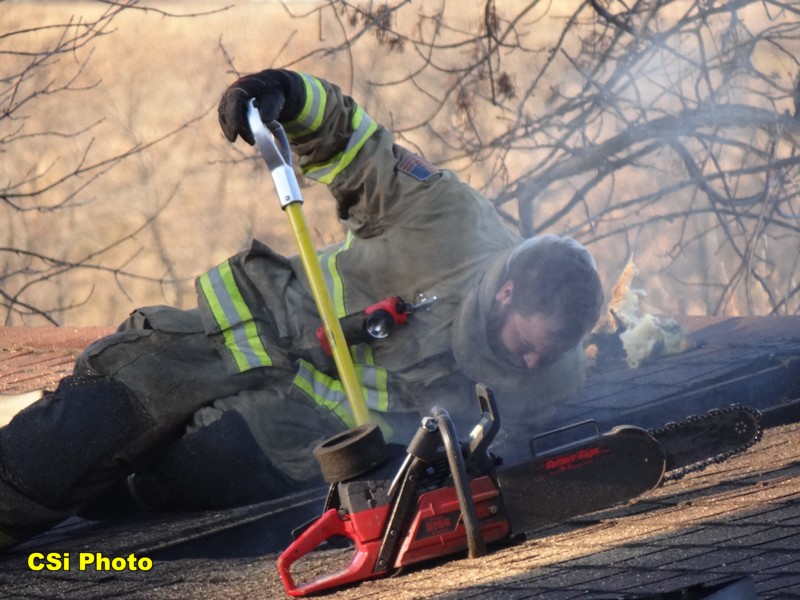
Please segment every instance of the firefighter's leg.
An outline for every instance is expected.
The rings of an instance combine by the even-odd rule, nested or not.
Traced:
[[[76,365],[76,373],[105,375],[125,384],[142,407],[164,429],[172,430],[184,426],[198,409],[214,401],[261,385],[266,375],[260,369],[233,374],[227,372],[217,349],[205,334],[199,317],[195,311],[182,311],[166,307],[155,307],[136,311],[118,333],[93,344],[79,358]],[[143,444],[150,446],[150,439],[143,439]],[[160,438],[164,432],[158,431],[153,435]]]
[[[130,488],[141,503],[152,508],[193,509],[225,508],[272,499],[315,485],[323,484],[312,450],[320,442],[344,428],[344,424],[328,410],[315,404],[291,385],[291,372],[283,382],[274,381],[260,390],[243,392],[198,411],[183,436],[169,445],[150,466],[130,478]]]
[[[141,434],[153,427],[152,418],[134,401],[126,387],[105,377],[69,378],[63,380],[55,391],[16,415],[8,425],[0,430],[0,549],[11,546],[40,532],[72,514],[76,507],[103,490],[120,470],[118,450],[126,447]]]
[[[196,332],[200,319],[190,314],[181,314],[173,331],[127,328],[90,346],[80,359],[76,368],[78,376],[63,380],[57,390],[18,414],[0,433],[0,532],[0,546],[8,547],[45,529],[74,513],[118,479],[132,471],[180,431],[198,409],[218,398],[233,395],[240,390],[258,387],[265,375],[256,371],[230,376],[225,373],[217,351],[202,332]]]

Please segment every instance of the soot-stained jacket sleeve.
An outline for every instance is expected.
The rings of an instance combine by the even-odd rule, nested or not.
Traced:
[[[337,203],[337,215],[357,237],[367,238],[381,234],[385,229],[413,216],[415,203],[427,200],[433,195],[442,199],[449,194],[463,196],[463,185],[454,178],[448,177],[422,157],[395,143],[392,133],[372,119],[363,108],[336,85],[311,75],[300,74],[306,96],[298,117],[283,125],[299,158],[299,164],[305,176],[328,186]]]

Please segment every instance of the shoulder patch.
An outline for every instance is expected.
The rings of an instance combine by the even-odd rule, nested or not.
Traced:
[[[400,172],[404,173],[420,181],[426,181],[434,175],[441,173],[441,169],[437,168],[420,155],[414,154],[410,154],[406,156],[397,164],[396,169]]]

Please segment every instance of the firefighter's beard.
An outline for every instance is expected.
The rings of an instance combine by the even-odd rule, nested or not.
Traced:
[[[500,301],[495,300],[489,312],[487,319],[487,337],[490,348],[495,356],[504,363],[510,366],[521,367],[518,357],[511,353],[505,346],[502,340],[502,332],[505,325],[512,310],[509,305],[501,305]]]

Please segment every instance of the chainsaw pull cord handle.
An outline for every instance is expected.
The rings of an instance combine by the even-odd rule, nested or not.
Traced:
[[[446,410],[440,407],[433,407],[432,414],[438,426],[456,491],[467,538],[469,557],[476,558],[486,554],[486,546],[481,532],[475,507],[470,488],[464,460],[452,420]]]
[[[356,425],[362,425],[370,422],[369,413],[347,344],[319,263],[302,209],[302,196],[292,165],[291,150],[283,128],[276,120],[269,123],[269,132],[262,121],[253,98],[248,103],[248,123],[256,143],[269,169],[278,194],[282,209],[287,214],[314,300],[323,322],[336,367]]]

